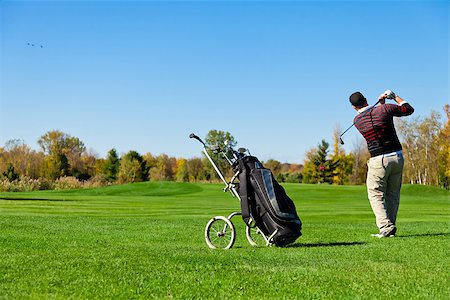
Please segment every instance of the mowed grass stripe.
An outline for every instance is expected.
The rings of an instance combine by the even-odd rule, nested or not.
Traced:
[[[372,299],[388,297],[398,299],[447,299],[450,294],[448,275],[450,270],[449,249],[449,215],[450,203],[448,191],[422,186],[404,186],[398,222],[399,237],[381,240],[370,238],[376,230],[364,186],[343,186],[284,184],[288,193],[294,200],[304,225],[302,237],[289,248],[252,248],[245,239],[243,222],[237,216],[233,221],[237,228],[237,240],[233,249],[226,251],[209,250],[204,241],[204,227],[211,216],[228,214],[239,209],[239,203],[228,194],[221,191],[223,185],[207,184],[187,184],[168,182],[151,182],[89,190],[67,191],[47,191],[27,193],[0,193],[0,198],[17,198],[22,200],[0,200],[0,299],[131,298],[185,298],[318,299]]]

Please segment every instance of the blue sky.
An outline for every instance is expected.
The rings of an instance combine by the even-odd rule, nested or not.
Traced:
[[[131,150],[181,157],[201,156],[199,144],[187,138],[192,131],[203,137],[211,128],[230,131],[239,143],[264,160],[271,158],[293,163],[301,163],[307,150],[325,139],[331,143],[333,127],[339,124],[343,130],[351,124],[354,115],[347,98],[353,91],[360,91],[371,101],[386,89],[392,89],[415,106],[415,116],[426,116],[433,110],[441,111],[444,104],[449,102],[449,1],[202,1],[158,1],[0,1],[0,101],[0,146],[10,139],[21,139],[37,150],[37,139],[49,130],[58,129],[78,137],[102,157],[113,147],[121,153]],[[345,138],[347,151],[351,149],[359,135],[354,128]]]

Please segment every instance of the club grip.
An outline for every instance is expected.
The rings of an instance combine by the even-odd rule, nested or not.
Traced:
[[[198,140],[200,142],[205,146],[205,144],[198,136],[193,133],[192,132],[189,136],[189,138],[193,138]]]

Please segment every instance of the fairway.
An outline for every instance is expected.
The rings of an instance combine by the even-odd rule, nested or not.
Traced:
[[[294,199],[298,213],[303,222],[303,236],[293,245],[285,248],[267,247],[252,248],[246,240],[243,223],[240,218],[233,219],[237,229],[237,239],[234,247],[229,250],[210,250],[204,242],[204,228],[209,219],[216,215],[226,215],[239,210],[239,202],[221,191],[223,185],[165,182],[148,182],[89,190],[47,191],[24,193],[0,193],[0,299],[134,298],[219,299],[424,299],[448,299],[450,295],[449,222],[450,192],[436,188],[407,185],[403,187],[398,222],[398,237],[377,240],[369,235],[377,231],[364,186],[344,186],[284,184],[288,194]]]

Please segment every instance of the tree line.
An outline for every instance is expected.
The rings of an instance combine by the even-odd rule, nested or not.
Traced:
[[[0,151],[0,190],[7,191],[78,188],[147,181],[217,182],[219,178],[206,157],[182,158],[171,157],[165,154],[153,155],[149,152],[142,154],[132,150],[120,155],[112,148],[104,159],[89,151],[80,139],[58,130],[52,130],[38,138],[39,151],[34,150],[21,140],[9,140]],[[450,188],[450,108],[447,104],[444,108],[446,121],[442,123],[440,113],[434,112],[424,118],[396,119],[398,132],[402,139],[405,161],[404,183],[426,184]],[[295,183],[364,184],[367,170],[366,162],[370,156],[362,139],[347,153],[339,143],[340,130],[337,126],[333,132],[333,147],[325,140],[320,141],[317,146],[310,149],[305,156],[304,164],[290,164],[271,159],[263,162],[264,166],[270,169],[278,181]],[[230,133],[218,130],[210,130],[204,141],[210,146],[221,144],[226,140],[232,145],[236,145],[236,141]],[[218,154],[212,153],[213,158],[226,175],[230,176],[232,171],[228,163]]]
[[[58,130],[52,130],[41,136],[37,142],[40,147],[40,151],[34,150],[21,140],[9,140],[0,151],[0,191],[11,191],[95,187],[107,185],[149,181],[209,182],[216,182],[220,179],[206,157],[182,158],[171,157],[165,154],[153,155],[149,152],[142,154],[132,150],[120,155],[115,149],[111,149],[105,158],[100,158],[95,154],[87,150],[83,142],[78,138]],[[266,164],[279,174],[286,177],[284,181],[301,182],[297,177],[286,175],[296,171],[299,176],[301,169],[301,165],[282,163],[270,159]],[[236,143],[230,133],[211,129],[205,140],[209,146],[221,144],[226,140]],[[229,165],[219,154],[211,153],[221,170],[229,177],[232,171]]]

